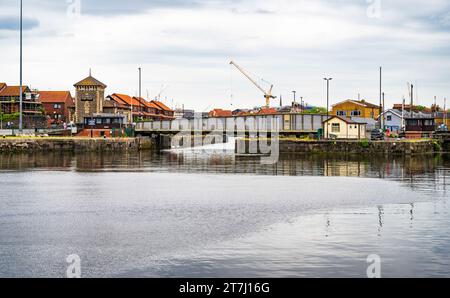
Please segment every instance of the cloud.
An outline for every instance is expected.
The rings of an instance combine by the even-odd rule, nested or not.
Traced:
[[[371,18],[368,14],[369,3],[365,0],[195,0],[154,1],[81,0],[81,17],[69,18],[67,13],[70,3],[64,0],[27,0],[24,11],[27,18],[36,21],[32,31],[25,35],[26,47],[25,51],[27,82],[40,88],[67,89],[92,67],[99,79],[108,84],[108,92],[122,91],[134,94],[136,90],[136,68],[143,66],[145,89],[158,90],[162,84],[172,85],[167,95],[194,108],[212,105],[226,107],[231,91],[235,96],[235,105],[253,106],[261,102],[261,94],[244,78],[227,64],[230,59],[234,59],[249,71],[267,79],[275,84],[275,92],[287,98],[295,88],[311,104],[322,105],[324,96],[323,75],[333,76],[332,97],[336,100],[353,97],[360,93],[367,99],[378,98],[378,68],[381,64],[385,69],[385,90],[392,102],[398,101],[405,91],[406,82],[418,80],[420,93],[424,101],[439,94],[448,96],[450,92],[446,79],[450,74],[450,58],[449,1],[445,0],[411,0],[406,4],[401,0],[381,0],[381,18]],[[16,52],[11,43],[4,43],[1,55],[12,58],[3,60],[1,81],[15,80],[16,76]],[[2,0],[2,14],[8,16],[17,14],[17,0]],[[0,38],[17,38],[10,20],[7,25],[0,25]]]
[[[18,17],[2,16],[0,16],[0,30],[16,31],[20,29],[20,21]],[[35,18],[25,17],[23,19],[23,30],[31,30],[38,27],[40,23],[38,19]]]

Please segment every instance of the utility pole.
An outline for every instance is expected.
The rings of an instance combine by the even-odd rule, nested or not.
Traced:
[[[438,112],[437,109],[437,96],[434,96],[434,117],[436,117]]]
[[[443,119],[444,121],[444,125],[448,127],[447,124],[447,110],[446,103],[447,99],[445,97],[444,100],[444,115]]]
[[[139,104],[139,113],[141,116],[141,106],[142,90],[142,69],[139,67],[139,96],[138,102]]]
[[[327,120],[329,117],[329,93],[330,81],[334,79],[332,78],[324,78],[324,79],[327,83]]]
[[[382,112],[382,67],[380,67],[379,70],[379,96],[380,104],[379,113],[381,116]],[[380,122],[379,120],[380,128],[382,128],[382,120],[380,116]]]
[[[411,92],[410,107],[410,115],[412,119],[414,115],[413,112],[414,96],[414,86],[415,85],[411,84]]]
[[[404,113],[405,107],[405,100],[406,102],[405,96],[403,96],[402,105],[401,120],[401,129],[403,130],[405,127]]]
[[[304,106],[303,97],[300,97],[301,101],[300,103],[301,107],[300,105],[301,109],[301,113],[305,112],[304,111]]]
[[[20,87],[19,94],[20,92],[19,107],[19,131],[21,135],[23,131],[23,93],[23,89],[22,84],[23,86],[22,78],[23,80],[23,75],[22,71],[23,71],[22,59],[23,59],[22,55],[23,49],[22,51],[23,46],[22,41],[23,37],[22,35],[23,27],[22,22],[23,24],[23,5],[22,0],[20,0]]]
[[[384,117],[385,109],[385,94],[383,91],[382,96],[382,115],[381,113],[382,117],[380,118],[382,121],[382,128],[384,131],[385,127],[385,121]]]

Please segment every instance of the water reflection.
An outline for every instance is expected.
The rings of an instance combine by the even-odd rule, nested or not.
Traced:
[[[383,275],[387,277],[450,276],[450,221],[446,190],[450,171],[449,155],[433,155],[390,158],[349,156],[283,155],[276,165],[261,165],[258,158],[238,158],[228,153],[169,152],[161,154],[117,154],[113,153],[0,155],[0,277],[61,277],[66,270],[66,255],[76,252],[86,261],[83,276],[94,277],[126,276],[147,277],[324,277],[365,276],[367,256],[375,253],[383,257]]]
[[[0,171],[52,170],[89,172],[90,171],[123,171],[146,172],[208,173],[231,174],[245,174],[283,176],[315,176],[338,177],[358,177],[388,179],[393,179],[404,182],[410,187],[419,191],[446,191],[448,177],[450,173],[450,155],[423,155],[387,158],[379,157],[342,156],[304,155],[282,155],[277,163],[273,165],[262,165],[257,158],[237,157],[229,153],[179,152],[166,152],[162,154],[155,154],[143,152],[130,154],[126,153],[90,153],[79,154],[55,153],[15,155],[0,155]]]

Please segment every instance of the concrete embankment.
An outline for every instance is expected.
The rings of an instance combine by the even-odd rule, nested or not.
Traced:
[[[131,151],[156,150],[156,146],[154,140],[147,138],[132,138],[110,139],[96,138],[92,139],[88,138],[5,138],[0,140],[0,153],[42,152],[55,151],[82,152],[105,151]]]
[[[320,141],[285,140],[279,139],[279,153],[316,153],[351,154],[382,155],[399,155],[422,154],[437,153],[442,151],[442,145],[439,141],[431,140],[418,140],[412,141],[408,140],[392,141],[378,141],[374,142],[366,141],[349,141],[345,140],[331,141],[326,140]],[[236,141],[236,147],[237,153],[250,154],[255,154],[266,153],[260,151],[260,147],[259,140],[241,139]],[[266,139],[260,142],[267,143]],[[255,148],[259,149],[255,153]],[[244,150],[246,152],[240,152]],[[272,148],[274,147],[269,144]]]

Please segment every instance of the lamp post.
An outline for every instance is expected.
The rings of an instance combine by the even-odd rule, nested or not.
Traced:
[[[324,78],[324,79],[327,83],[327,119],[329,116],[329,89],[330,81],[334,79],[332,78]]]
[[[23,117],[22,113],[23,95],[22,89],[23,91],[22,83],[23,85],[22,78],[22,31],[23,9],[22,0],[20,0],[20,88],[19,92],[20,96],[19,103],[19,131],[21,135],[23,131]]]

